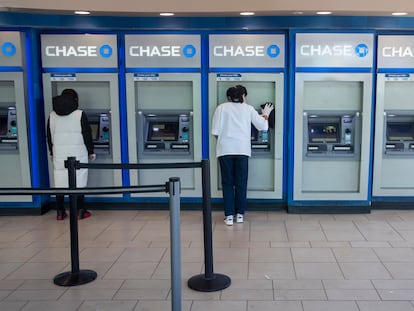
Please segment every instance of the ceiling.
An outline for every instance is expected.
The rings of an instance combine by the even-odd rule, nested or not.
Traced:
[[[93,16],[107,15],[111,16],[158,16],[162,12],[171,12],[178,16],[239,16],[239,12],[255,12],[256,16],[302,16],[316,15],[316,11],[331,11],[333,16],[390,16],[395,12],[406,12],[408,16],[414,16],[414,0],[397,0],[389,1],[367,0],[292,0],[288,1],[276,0],[224,0],[153,0],[149,1],[137,0],[68,0],[0,0],[0,11],[51,14],[72,14],[76,10],[90,11]]]

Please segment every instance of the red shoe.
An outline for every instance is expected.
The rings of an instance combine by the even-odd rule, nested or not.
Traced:
[[[78,214],[78,217],[79,221],[81,219],[89,218],[91,215],[91,213],[85,209],[81,209]]]
[[[65,219],[68,215],[67,215],[66,211],[57,211],[57,221],[61,221]]]

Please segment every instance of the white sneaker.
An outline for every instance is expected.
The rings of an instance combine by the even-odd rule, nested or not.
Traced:
[[[225,216],[224,221],[226,225],[231,226],[233,225],[233,215],[228,215],[230,216]]]
[[[236,216],[236,223],[243,223],[244,221],[244,216],[243,214],[239,214],[239,212]]]

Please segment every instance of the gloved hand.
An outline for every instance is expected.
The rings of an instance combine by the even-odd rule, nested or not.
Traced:
[[[262,115],[266,115],[269,116],[271,112],[274,108],[274,107],[273,103],[269,102],[266,102],[264,106],[261,111]]]

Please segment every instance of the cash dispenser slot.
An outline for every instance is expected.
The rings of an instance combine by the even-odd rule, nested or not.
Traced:
[[[412,115],[401,113],[397,114],[390,112],[385,112],[385,126],[384,149],[384,153],[391,156],[400,155],[409,155],[414,156],[414,116]]]
[[[190,112],[172,111],[165,112],[161,111],[155,112],[138,113],[142,116],[143,136],[142,142],[144,155],[156,152],[160,154],[189,154],[191,149],[191,142],[190,135],[191,123]]]
[[[109,113],[90,113],[89,111],[88,116],[92,131],[92,137],[94,145],[95,152],[102,154],[110,154],[110,137],[111,139],[110,130],[110,120]]]
[[[5,109],[0,110],[0,150],[18,150],[18,143],[17,120],[16,111],[15,107],[8,107],[7,110]]]

